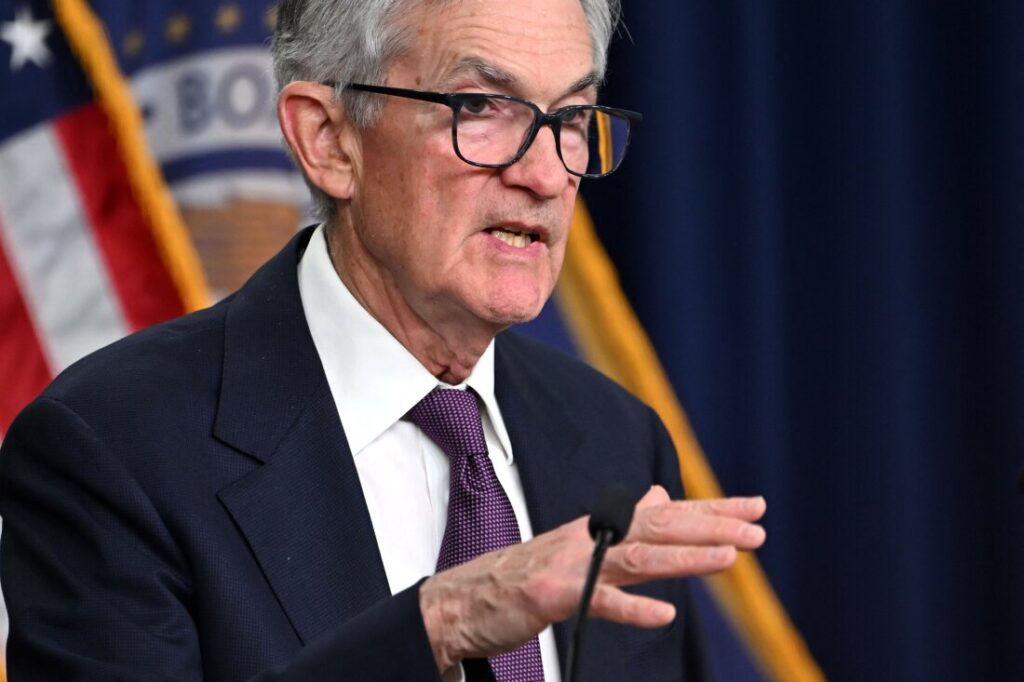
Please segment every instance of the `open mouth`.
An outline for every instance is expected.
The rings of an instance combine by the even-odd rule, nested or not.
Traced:
[[[501,241],[511,246],[519,248],[526,248],[532,243],[540,239],[540,233],[524,228],[519,228],[507,226],[487,228],[485,231]]]

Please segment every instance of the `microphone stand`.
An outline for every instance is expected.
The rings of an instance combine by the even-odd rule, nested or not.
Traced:
[[[602,491],[591,515],[588,528],[595,545],[574,622],[571,641],[567,654],[563,682],[576,682],[578,673],[577,662],[580,658],[585,623],[602,562],[609,547],[621,541],[627,535],[633,516],[635,500],[628,489],[618,485],[610,485]]]
[[[566,665],[566,672],[562,682],[577,682],[578,676],[578,668],[576,663],[580,656],[583,638],[583,631],[600,568],[607,550],[615,538],[615,532],[610,529],[602,529],[597,532],[596,542],[580,601],[574,620],[571,639],[567,654]]]

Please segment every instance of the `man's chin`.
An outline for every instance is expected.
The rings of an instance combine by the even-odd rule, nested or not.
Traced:
[[[514,325],[528,322],[536,318],[542,310],[547,297],[539,297],[527,303],[521,302],[503,301],[499,304],[489,306],[487,312],[482,318],[499,331]]]
[[[553,286],[538,282],[536,278],[493,278],[474,289],[464,287],[453,297],[461,311],[460,316],[469,315],[468,321],[464,318],[463,322],[482,328],[488,328],[494,334],[510,326],[531,321],[539,315],[553,291]]]

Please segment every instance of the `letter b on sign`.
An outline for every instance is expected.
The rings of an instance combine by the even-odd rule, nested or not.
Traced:
[[[181,74],[177,84],[180,123],[182,131],[188,135],[196,135],[204,132],[214,124],[222,124],[235,131],[272,122],[274,110],[268,73],[259,64],[237,63],[218,73],[201,70],[191,70]]]

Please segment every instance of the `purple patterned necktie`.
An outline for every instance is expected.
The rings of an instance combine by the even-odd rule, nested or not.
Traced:
[[[407,418],[415,424],[442,449],[449,458],[450,472],[450,490],[446,526],[437,564],[438,572],[456,566],[491,551],[521,542],[518,525],[511,505],[495,474],[488,454],[476,395],[468,390],[436,388],[408,412]],[[534,637],[518,649],[489,658],[490,665],[498,682],[542,682],[544,678],[538,638]]]

